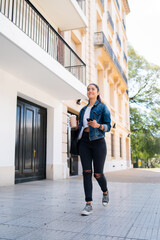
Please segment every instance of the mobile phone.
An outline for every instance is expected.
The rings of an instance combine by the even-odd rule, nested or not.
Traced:
[[[91,118],[87,118],[88,123],[89,121],[93,121],[93,119]]]

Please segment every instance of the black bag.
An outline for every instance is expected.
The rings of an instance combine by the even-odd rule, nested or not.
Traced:
[[[70,153],[74,155],[79,155],[79,140],[78,142],[79,129],[72,129],[71,132],[71,146]]]

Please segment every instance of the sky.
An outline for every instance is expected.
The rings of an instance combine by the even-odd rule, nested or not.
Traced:
[[[148,62],[153,63],[160,66],[160,0],[128,0],[128,1],[130,8],[130,12],[127,16],[126,21],[127,31],[127,35],[128,41],[136,51],[138,54],[143,56]]]

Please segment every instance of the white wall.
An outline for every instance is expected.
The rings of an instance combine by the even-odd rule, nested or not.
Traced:
[[[6,81],[5,75],[2,71],[0,74],[1,78],[0,79],[0,110],[1,108],[0,115],[0,185],[8,185],[13,184],[14,180],[14,167],[15,145],[15,136],[16,114],[16,92],[14,87],[14,83],[11,81]]]
[[[30,85],[15,77],[0,69],[0,110],[1,108],[0,115],[1,122],[0,127],[0,185],[8,185],[14,184],[15,158],[15,144],[16,122],[16,116],[17,96],[18,96],[47,108],[47,167],[47,179],[54,179],[63,178],[64,167],[66,167],[62,162],[62,114],[63,106],[61,102],[56,100],[53,96],[47,94]]]

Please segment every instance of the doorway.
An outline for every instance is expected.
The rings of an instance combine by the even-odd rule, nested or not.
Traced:
[[[67,116],[67,159],[68,165],[70,172],[70,176],[73,176],[78,175],[78,155],[70,150],[72,149],[71,144],[72,146],[72,142],[74,139],[74,131],[75,130],[71,129],[69,122],[69,118],[73,113],[68,111]],[[76,116],[78,120],[78,116],[76,114]]]
[[[15,183],[44,179],[46,178],[46,139],[47,117],[47,110],[44,108],[27,101],[21,98],[17,98],[17,105],[16,128],[16,138],[15,161]]]

